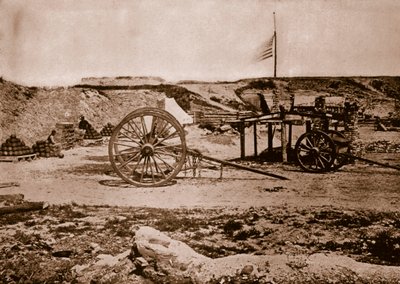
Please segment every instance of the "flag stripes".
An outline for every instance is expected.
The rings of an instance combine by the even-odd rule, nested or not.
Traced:
[[[264,47],[263,51],[260,53],[257,59],[260,61],[264,60],[273,56],[273,47],[274,35],[273,35],[270,40],[269,40],[263,45]]]

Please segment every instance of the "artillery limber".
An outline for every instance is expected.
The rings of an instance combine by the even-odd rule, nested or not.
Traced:
[[[127,115],[114,129],[109,142],[109,158],[114,171],[125,181],[136,186],[147,187],[166,185],[177,176],[182,169],[186,170],[190,168],[195,169],[198,165],[199,160],[211,162],[261,174],[283,180],[288,180],[285,177],[258,169],[204,155],[194,149],[189,149],[186,144],[185,132],[182,126],[173,115],[162,109],[145,107],[136,110]],[[300,136],[297,141],[294,149],[297,162],[302,169],[309,172],[324,172],[336,170],[346,164],[349,159],[357,159],[385,166],[390,166],[351,155],[349,142],[341,132],[327,128],[322,130],[310,129]],[[322,114],[323,117],[329,119],[330,115]],[[319,114],[312,116],[322,116]]]
[[[193,167],[198,159],[207,160],[253,172],[269,176],[280,179],[286,179],[285,177],[257,169],[203,155],[198,151],[187,147],[183,126],[179,123],[175,117],[166,111],[161,109],[145,107],[135,110],[126,116],[115,128],[110,138],[109,145],[109,156],[111,164],[114,170],[124,181],[137,186],[146,187],[166,185],[177,176],[180,171],[188,165]]]

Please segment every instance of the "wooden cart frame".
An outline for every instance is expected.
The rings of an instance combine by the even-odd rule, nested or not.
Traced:
[[[145,187],[150,187],[161,186],[169,184],[171,180],[175,178],[184,166],[188,163],[192,163],[199,157],[204,160],[207,160],[253,172],[285,180],[286,178],[279,175],[253,168],[203,155],[195,150],[187,148],[184,129],[174,116],[164,110],[155,108],[146,107],[140,108],[128,114],[114,129],[109,142],[109,158],[114,171],[125,181],[136,186]]]

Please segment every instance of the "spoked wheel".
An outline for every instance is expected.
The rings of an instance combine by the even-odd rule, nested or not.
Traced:
[[[325,133],[321,131],[315,130],[313,131],[307,132],[300,136],[296,143],[295,148],[296,157],[299,164],[302,169],[309,172],[325,172],[330,170],[335,160],[336,156],[336,147],[332,139]]]
[[[334,142],[336,146],[336,157],[332,166],[332,170],[336,170],[348,163],[349,159],[349,158],[343,155],[339,155],[342,153],[350,153],[350,147],[345,135],[338,131],[332,130],[328,130],[327,133],[332,139]]]
[[[125,181],[136,186],[147,187],[164,185],[171,181],[179,172],[185,162],[186,154],[186,149],[185,134],[183,128],[174,116],[163,110],[148,107],[138,109],[127,115],[115,128],[110,139],[109,146],[109,156],[111,164],[116,173]]]

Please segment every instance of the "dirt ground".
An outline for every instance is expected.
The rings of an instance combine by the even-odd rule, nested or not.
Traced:
[[[329,253],[332,263],[339,265],[342,260],[338,256],[348,256],[358,261],[351,264],[355,267],[364,263],[375,263],[382,272],[375,274],[372,278],[357,276],[344,273],[332,283],[341,283],[340,278],[346,283],[389,283],[398,283],[400,276],[400,215],[400,174],[397,170],[360,162],[344,166],[339,171],[322,174],[305,173],[294,164],[242,162],[247,165],[287,177],[287,181],[232,168],[224,167],[221,179],[219,167],[204,167],[201,171],[201,176],[194,177],[191,171],[180,173],[173,184],[164,187],[138,188],[125,183],[114,173],[108,161],[107,148],[107,138],[102,145],[79,147],[64,151],[65,158],[43,158],[15,163],[0,163],[0,181],[16,183],[20,186],[0,188],[0,194],[21,193],[27,201],[47,202],[51,205],[48,213],[23,213],[25,217],[19,224],[16,215],[11,216],[12,221],[2,218],[1,234],[3,241],[8,240],[17,231],[33,235],[29,221],[39,226],[47,214],[59,220],[55,223],[61,224],[70,221],[78,225],[77,216],[67,217],[61,212],[76,212],[99,219],[110,225],[97,240],[107,247],[110,254],[117,254],[130,247],[129,234],[115,234],[117,224],[126,226],[151,225],[187,243],[199,252],[216,258],[237,253],[276,255],[288,254],[295,257],[280,264],[286,267],[294,266],[294,282],[323,283],[325,278],[307,278],[299,272],[306,266],[300,258],[306,254]],[[206,135],[203,130],[189,128],[187,140],[189,145],[220,158],[233,158],[239,155],[238,136],[232,133],[220,136]],[[400,165],[400,153],[381,154],[369,154],[365,156],[381,162]],[[82,236],[99,233],[91,227],[84,232],[72,231],[72,240],[80,236],[81,247],[94,241],[93,235],[82,241]],[[2,270],[0,279],[26,280],[23,276]],[[362,138],[369,141],[382,139],[381,134],[365,131]],[[288,279],[276,277],[262,283],[287,283]],[[69,282],[73,277],[64,271],[58,279]],[[398,133],[386,133],[386,139],[393,140],[399,139]],[[9,240],[8,247],[3,243],[2,249],[13,247],[14,243]],[[111,235],[114,239],[113,246],[105,240]],[[120,215],[125,216],[124,222],[114,221]],[[72,245],[64,239],[58,245]],[[386,267],[390,267],[390,273],[385,276]],[[141,218],[137,215],[145,214],[146,218]],[[196,236],[200,231],[202,237]]]
[[[244,162],[245,165],[253,166],[288,178],[286,181],[241,170],[225,167],[221,180],[219,165],[214,170],[204,166],[200,173],[201,177],[197,173],[195,179],[192,172],[180,172],[175,183],[169,186],[156,188],[137,188],[124,182],[113,172],[108,160],[108,143],[106,138],[101,146],[77,147],[63,152],[66,156],[62,159],[54,158],[41,158],[29,162],[11,163],[0,163],[0,179],[5,182],[18,182],[20,187],[12,189],[0,189],[0,195],[14,191],[24,194],[26,199],[32,201],[44,201],[54,204],[63,204],[71,202],[84,205],[137,206],[165,208],[195,207],[210,208],[222,206],[247,208],[251,207],[284,205],[296,207],[323,206],[332,206],[356,209],[398,210],[400,203],[399,187],[400,181],[399,171],[361,162],[343,167],[339,171],[322,174],[305,173],[294,164],[270,163],[257,164],[250,162]],[[224,159],[239,157],[238,135],[230,134],[218,136],[208,135],[196,127],[190,130],[187,137],[189,147],[199,149],[205,154]],[[400,162],[400,153],[390,154],[368,154],[364,157],[370,157],[378,161],[395,165]],[[278,192],[268,192],[272,188],[283,188]],[[391,134],[393,139],[399,139],[396,132]],[[253,135],[250,131],[248,138]],[[248,149],[249,154],[253,149]],[[373,137],[368,139],[378,139]]]

